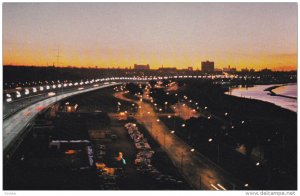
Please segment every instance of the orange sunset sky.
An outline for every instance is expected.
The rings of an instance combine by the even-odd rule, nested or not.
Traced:
[[[150,64],[150,68],[169,67],[185,68],[191,66],[196,69],[201,67],[201,61],[210,60],[214,61],[217,69],[229,66],[239,69],[246,67],[258,70],[265,68],[276,70],[297,70],[297,3],[292,3],[3,3],[3,65],[57,65],[57,55],[59,47],[60,54],[58,66],[75,66],[122,67],[133,67],[133,64]]]

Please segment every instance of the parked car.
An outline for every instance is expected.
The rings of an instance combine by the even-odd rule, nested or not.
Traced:
[[[97,145],[97,148],[103,150],[107,149],[106,148],[106,146],[104,145]]]
[[[112,134],[111,137],[112,140],[116,140],[117,139],[117,135],[116,134]]]
[[[151,148],[149,144],[147,143],[141,142],[137,142],[139,143],[135,143],[135,147],[139,150],[144,150],[149,149],[150,151]]]

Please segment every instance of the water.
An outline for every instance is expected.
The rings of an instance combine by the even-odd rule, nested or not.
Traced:
[[[286,86],[283,86],[273,89],[273,92],[277,94],[293,97],[295,97],[296,99],[297,95],[297,85],[295,84],[290,84]]]
[[[258,85],[251,87],[239,87],[230,89],[230,92],[225,93],[228,94],[235,96],[247,98],[256,99],[272,103],[281,107],[288,109],[292,111],[297,112],[297,99],[293,99],[284,97],[276,96],[271,96],[269,95],[269,91],[264,91],[264,90],[273,86],[278,86],[275,84],[271,85]],[[295,84],[288,84],[290,85],[283,86],[273,89],[273,92],[277,94],[293,97],[297,98],[297,85]]]

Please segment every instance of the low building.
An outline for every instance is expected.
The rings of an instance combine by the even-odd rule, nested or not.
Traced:
[[[229,64],[227,68],[225,68],[227,67],[223,68],[223,72],[231,73],[235,73],[236,72],[236,68],[231,68]]]
[[[150,70],[150,68],[149,64],[145,65],[134,64],[134,69],[137,70]]]

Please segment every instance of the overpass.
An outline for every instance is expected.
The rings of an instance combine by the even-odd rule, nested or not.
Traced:
[[[51,106],[55,103],[59,101],[72,96],[97,90],[104,88],[114,86],[122,83],[110,83],[106,84],[99,85],[84,89],[70,91],[51,96],[45,97],[45,95],[40,95],[40,97],[36,97],[37,101],[29,100],[27,106],[23,107],[21,105],[17,105],[16,111],[7,114],[3,121],[3,153],[4,163],[9,160],[22,141],[24,137],[29,129],[38,113]]]

